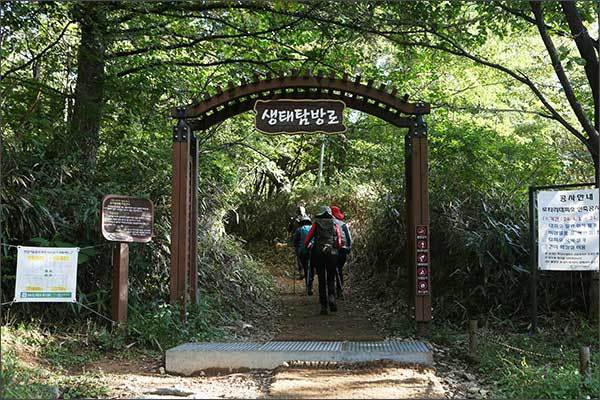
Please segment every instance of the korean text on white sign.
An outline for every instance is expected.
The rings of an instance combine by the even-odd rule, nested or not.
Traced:
[[[79,248],[52,248],[19,246],[17,256],[17,267],[15,291],[15,302],[76,302],[77,261]]]
[[[537,196],[538,222],[538,269],[543,270],[582,271],[598,271],[599,265],[599,189],[584,189],[582,190],[554,191],[540,191]]]

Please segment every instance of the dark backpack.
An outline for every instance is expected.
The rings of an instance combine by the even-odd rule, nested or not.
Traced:
[[[317,252],[330,255],[338,255],[338,237],[335,220],[332,218],[315,218],[316,227],[314,237],[315,238],[314,247]]]

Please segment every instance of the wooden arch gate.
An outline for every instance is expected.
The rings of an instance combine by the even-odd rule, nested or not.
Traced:
[[[405,154],[407,229],[407,247],[409,275],[409,300],[411,317],[417,322],[417,332],[421,335],[426,334],[427,323],[431,320],[431,302],[428,179],[428,153],[427,126],[422,117],[430,112],[429,103],[407,103],[408,96],[398,97],[396,89],[388,90],[385,84],[374,88],[372,79],[363,85],[360,75],[350,80],[347,73],[341,79],[334,76],[313,75],[308,71],[302,75],[295,70],[289,76],[268,76],[262,78],[256,74],[252,82],[243,81],[238,87],[231,82],[226,90],[217,87],[215,96],[206,95],[204,99],[186,107],[173,110],[172,116],[179,121],[173,130],[173,171],[170,288],[170,302],[179,304],[184,317],[188,303],[195,303],[199,300],[197,280],[197,234],[198,150],[195,132],[205,130],[234,116],[253,109],[257,100],[293,99],[331,99],[343,101],[348,107],[370,114],[396,126],[409,129],[405,137]]]

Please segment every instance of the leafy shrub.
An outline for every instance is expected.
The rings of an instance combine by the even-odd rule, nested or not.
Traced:
[[[254,242],[264,241],[275,242],[284,242],[290,239],[287,230],[291,218],[296,215],[297,206],[305,206],[307,214],[314,215],[322,205],[339,205],[349,218],[357,218],[365,212],[369,203],[374,194],[368,185],[361,185],[349,180],[340,177],[338,181],[329,186],[303,186],[292,192],[281,192],[269,198],[252,194],[240,196],[238,206],[227,215],[227,231],[242,237],[245,241]]]
[[[155,205],[155,229],[153,241],[145,245],[130,244],[130,280],[129,291],[130,317],[134,323],[144,324],[144,319],[166,321],[171,308],[164,306],[169,296],[170,235],[170,148],[159,142],[148,143],[148,132],[127,132],[126,138],[105,137],[107,148],[101,154],[95,176],[78,171],[79,161],[59,151],[51,154],[45,141],[33,142],[27,152],[16,144],[17,137],[9,137],[2,148],[3,174],[2,206],[0,212],[2,219],[2,243],[44,246],[101,246],[81,251],[78,272],[78,300],[102,315],[110,315],[111,273],[111,244],[99,238],[99,207],[102,196],[108,193],[123,193],[151,198]],[[206,329],[198,331],[198,335],[215,336],[208,333],[217,324],[230,323],[230,318],[250,319],[258,312],[270,307],[272,283],[252,258],[241,249],[241,244],[223,233],[222,217],[229,204],[229,187],[219,185],[217,176],[215,184],[206,184],[200,193],[199,250],[199,286],[202,296],[201,312],[208,316],[201,320]],[[13,305],[10,318],[37,318],[56,324],[94,315],[81,306],[74,304],[32,304]],[[2,246],[2,302],[10,301],[14,292],[16,264],[16,253],[14,249]],[[150,335],[167,338],[164,332]],[[218,308],[214,314],[210,307]]]
[[[528,316],[526,306],[529,300],[529,238],[527,185],[534,180],[538,184],[551,182],[559,167],[556,154],[549,148],[540,147],[537,138],[531,141],[502,136],[493,131],[466,122],[460,127],[449,125],[438,126],[430,135],[431,156],[429,177],[433,306],[436,318],[450,318],[463,321],[467,318],[492,313],[500,317]],[[354,261],[359,278],[389,282],[394,285],[370,285],[386,295],[404,298],[407,290],[406,241],[406,215],[403,187],[392,187],[389,194],[382,192],[354,226],[355,242]],[[538,289],[545,294],[546,304],[540,305],[546,312],[557,309],[586,311],[588,282],[572,273],[570,281],[540,280]],[[574,282],[581,290],[573,290]]]
[[[597,398],[600,393],[600,382],[597,378],[597,370],[599,363],[598,345],[593,338],[597,333],[597,326],[581,320],[578,327],[573,329],[572,316],[554,315],[552,319],[553,323],[541,330],[534,336],[516,333],[512,330],[495,329],[493,341],[486,336],[493,333],[482,329],[479,350],[481,355],[478,367],[481,373],[489,379],[502,398],[549,398],[554,399]],[[592,379],[584,381],[579,372],[578,351],[581,346],[591,344],[591,356]]]

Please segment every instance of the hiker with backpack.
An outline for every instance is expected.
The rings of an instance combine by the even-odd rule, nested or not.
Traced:
[[[341,297],[344,285],[343,268],[347,260],[347,256],[350,254],[352,246],[352,238],[348,224],[344,222],[345,215],[338,206],[332,205],[331,208],[334,219],[342,234],[342,245],[339,251],[336,269],[336,281],[337,297]]]
[[[299,227],[295,230],[293,238],[293,243],[298,263],[302,270],[306,285],[308,295],[312,295],[312,289],[313,275],[312,271],[309,271],[309,259],[310,255],[309,248],[305,245],[305,241],[312,224],[310,217],[308,215],[304,215],[299,222]]]
[[[338,252],[342,245],[341,240],[341,232],[339,226],[335,223],[330,207],[326,206],[322,206],[316,215],[313,223],[305,239],[305,245],[308,249],[311,240],[315,239],[311,247],[311,254],[310,263],[316,267],[317,271],[319,286],[319,301],[321,305],[321,315],[328,315],[328,309],[333,312],[337,311],[335,292],[336,269],[337,265]]]
[[[301,221],[306,221],[307,219],[310,225],[310,217],[306,214],[305,207],[301,205],[296,207],[296,214],[290,218],[287,230],[290,234],[291,241],[294,245],[294,249],[297,250],[297,246],[295,240],[296,233],[298,228],[302,226]],[[299,259],[297,257],[297,263],[298,273],[300,274],[299,279],[304,279],[306,275],[305,270],[303,275],[303,267]]]
[[[295,233],[297,228],[300,226],[300,221],[304,218],[309,216],[306,213],[305,207],[301,205],[300,205],[296,207],[295,215],[294,215],[289,218],[289,221],[287,229],[289,234],[293,237]]]

